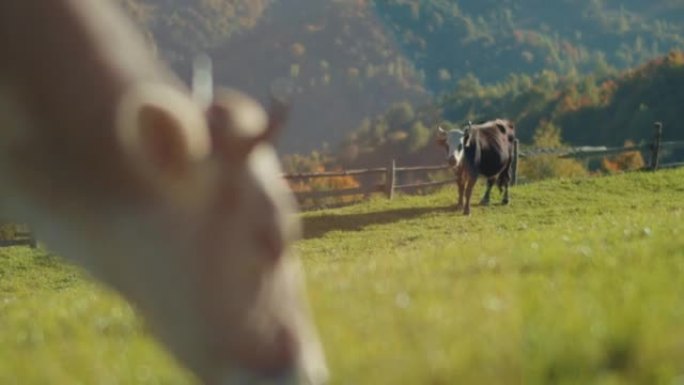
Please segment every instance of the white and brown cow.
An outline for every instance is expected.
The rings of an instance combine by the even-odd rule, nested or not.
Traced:
[[[290,244],[298,236],[299,226],[292,197],[280,174],[280,168],[270,138],[282,119],[282,108],[269,115],[256,102],[236,92],[219,92],[210,106],[199,106],[178,79],[146,50],[143,37],[109,0],[7,0],[0,4],[0,215],[29,224],[48,247],[87,268],[93,275],[119,291],[139,309],[163,344],[206,384],[257,383],[266,377],[280,382],[297,377],[303,383],[322,384],[328,376],[323,353],[305,301],[299,261],[292,254]]]
[[[498,119],[475,125],[469,124],[465,130],[455,129],[448,131],[438,128],[437,143],[446,150],[447,161],[455,173],[458,191],[457,210],[463,209],[465,215],[470,215],[470,202],[473,188],[480,174],[488,179],[485,193],[480,203],[486,206],[490,201],[490,195],[492,187],[496,183],[503,192],[503,204],[509,204],[509,195],[508,191],[511,178],[510,174],[513,157],[513,143],[515,139],[515,127],[509,120]]]

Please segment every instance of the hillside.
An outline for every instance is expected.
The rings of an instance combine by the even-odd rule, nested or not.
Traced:
[[[500,82],[512,74],[531,73],[549,70],[564,74],[574,71],[585,73],[605,70],[609,67],[624,69],[642,64],[647,60],[676,48],[684,49],[684,26],[680,23],[684,16],[684,4],[680,1],[666,1],[644,2],[635,0],[615,2],[600,0],[589,1],[577,0],[547,1],[538,0],[476,1],[447,1],[392,0],[374,2],[376,8],[421,70],[425,71],[430,88],[447,91],[470,72],[485,83]]]
[[[237,87],[266,102],[270,86],[279,79],[289,79],[295,86],[294,110],[279,146],[289,152],[304,151],[319,147],[323,142],[337,143],[366,115],[380,113],[396,100],[425,101],[428,95],[412,66],[392,42],[367,6],[348,1],[336,2],[323,2],[311,0],[265,1],[252,12],[237,12],[251,2],[244,0],[236,0],[229,2],[196,0],[184,2],[182,8],[172,1],[148,0],[128,0],[130,13],[147,15],[136,19],[153,35],[161,57],[168,61],[185,78],[189,78],[191,58],[198,52],[207,52],[214,60],[215,79],[219,85]],[[218,4],[227,8],[218,10]],[[133,11],[140,8],[148,12]]]
[[[128,10],[149,33],[161,56],[167,60],[187,79],[191,57],[201,51],[209,52],[215,60],[216,77],[220,84],[240,87],[264,100],[270,84],[278,78],[293,79],[298,91],[293,118],[280,147],[287,152],[306,151],[320,147],[323,142],[336,145],[366,117],[381,113],[394,103],[406,100],[418,105],[428,103],[433,96],[450,92],[465,79],[487,84],[507,81],[516,76],[531,75],[548,70],[560,75],[595,73],[600,77],[619,69],[631,68],[674,49],[684,49],[684,2],[673,0],[608,2],[603,0],[566,0],[555,2],[532,0],[483,1],[479,0],[390,0],[386,1],[346,0],[323,2],[316,0],[116,0],[125,4]]]
[[[684,132],[681,128],[684,114],[684,51],[675,51],[654,59],[639,67],[605,76],[585,75],[562,76],[549,70],[533,76],[516,75],[505,81],[487,85],[480,84],[474,77],[465,77],[453,91],[444,95],[436,105],[416,106],[406,103],[395,105],[384,113],[362,122],[333,153],[328,163],[351,167],[384,166],[388,159],[396,159],[403,164],[435,164],[443,161],[441,152],[437,151],[433,143],[434,127],[440,124],[447,128],[451,126],[462,126],[469,120],[476,122],[502,117],[510,119],[516,124],[516,134],[523,144],[546,147],[564,145],[596,145],[621,146],[627,142],[650,142],[653,135],[653,122],[660,121],[664,126],[664,140],[684,140]],[[684,154],[669,154],[681,160]],[[548,137],[544,143],[535,143],[540,138]],[[555,139],[549,143],[549,135]]]
[[[506,82],[474,88],[464,84],[443,100],[445,118],[457,122],[467,118],[475,120],[493,116],[506,116],[517,122],[519,136],[524,141],[530,141],[534,133],[544,121],[556,124],[561,129],[564,140],[572,144],[611,145],[621,145],[627,140],[639,141],[648,139],[652,135],[651,128],[654,121],[663,121],[667,138],[674,140],[684,140],[684,132],[680,128],[684,112],[680,106],[684,105],[684,51],[678,51],[655,59],[637,68],[602,78],[593,75],[569,77],[561,77],[548,70],[533,78],[519,77]]]
[[[334,375],[331,384],[570,384],[674,384],[684,372],[684,279],[684,221],[684,169],[651,173],[635,173],[603,178],[555,180],[513,188],[511,206],[474,207],[471,218],[453,212],[454,195],[452,189],[424,197],[400,196],[392,201],[379,199],[346,208],[304,213],[305,237],[297,245],[307,273],[309,293]],[[187,374],[177,368],[153,343],[128,306],[83,278],[81,274],[44,252],[12,248],[0,250],[0,384],[47,384],[100,383],[104,377],[111,384],[195,384]]]

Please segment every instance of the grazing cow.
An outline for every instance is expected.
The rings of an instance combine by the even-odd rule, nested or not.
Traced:
[[[207,107],[193,100],[180,81],[147,51],[144,40],[110,0],[13,0],[0,2],[0,214],[29,225],[48,247],[85,267],[92,275],[119,291],[141,312],[155,334],[176,357],[206,384],[256,383],[294,381],[317,385],[326,381],[327,371],[321,347],[307,308],[300,265],[289,247],[300,231],[293,198],[282,178],[279,164],[270,140],[284,118],[285,107],[277,104],[269,116],[256,101],[234,91],[218,92]]]
[[[465,130],[454,129],[447,132],[439,127],[437,143],[446,150],[447,160],[452,167],[456,176],[458,189],[458,202],[456,207],[458,210],[463,209],[465,215],[470,215],[470,202],[473,188],[479,175],[487,177],[487,188],[480,204],[489,205],[491,189],[496,182],[503,195],[503,204],[509,204],[509,197],[508,190],[511,178],[510,171],[513,158],[513,143],[515,139],[515,129],[512,123],[506,120],[497,119],[477,125],[470,124]]]

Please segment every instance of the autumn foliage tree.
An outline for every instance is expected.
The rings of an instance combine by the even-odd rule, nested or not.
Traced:
[[[641,169],[645,166],[645,163],[641,152],[636,150],[621,153],[615,156],[609,157],[604,157],[601,164],[603,170],[609,173],[614,173],[626,171],[631,171]],[[634,142],[632,141],[625,141],[625,148],[634,147]]]
[[[578,161],[573,159],[561,159],[556,155],[551,154],[536,156],[522,159],[519,166],[519,176],[528,180],[536,180],[561,177],[574,177],[587,175],[588,171],[584,165]],[[542,123],[535,133],[533,140],[533,147],[559,149],[563,147],[561,139],[561,130],[552,123],[547,121]]]

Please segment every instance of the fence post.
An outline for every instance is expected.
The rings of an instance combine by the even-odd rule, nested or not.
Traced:
[[[395,186],[396,170],[396,163],[394,159],[392,159],[387,169],[385,188],[387,197],[391,200],[393,196]]]
[[[512,174],[511,179],[511,184],[516,186],[517,182],[518,165],[519,157],[519,140],[516,138],[513,143],[513,157],[511,171]]]
[[[662,122],[654,122],[654,128],[655,130],[653,143],[651,147],[652,155],[650,165],[652,171],[657,171],[659,164],[659,158],[661,146],[662,134]]]

